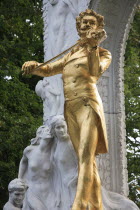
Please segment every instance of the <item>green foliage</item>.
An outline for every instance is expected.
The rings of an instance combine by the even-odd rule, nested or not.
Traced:
[[[3,205],[8,199],[8,189],[7,191],[8,184],[11,180],[17,177],[19,162],[21,158],[23,150],[30,142],[29,140],[35,136],[36,128],[42,124],[42,102],[40,98],[36,96],[34,89],[37,82],[40,78],[34,76],[30,80],[30,77],[23,77],[21,74],[21,67],[24,62],[30,60],[36,60],[42,63],[43,59],[43,24],[41,6],[42,8],[42,0],[6,0],[8,1],[2,0],[0,2],[0,199],[0,208],[1,210]]]
[[[127,155],[128,161],[128,167],[129,189],[130,191],[129,196],[132,201],[133,200],[140,208],[140,166],[139,168],[140,160],[140,106],[140,94],[139,90],[140,84],[140,23],[140,8],[138,8],[136,13],[134,19],[127,43],[127,46],[125,56],[125,99],[126,119],[127,147],[128,151]]]

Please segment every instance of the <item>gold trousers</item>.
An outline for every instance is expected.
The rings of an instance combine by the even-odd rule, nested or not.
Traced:
[[[101,184],[96,165],[95,154],[98,141],[98,126],[100,122],[98,116],[89,103],[89,98],[84,97],[82,98],[78,98],[70,101],[66,101],[65,106],[65,118],[67,122],[69,134],[75,150],[78,156],[79,164],[79,169],[77,189],[75,198],[74,203],[71,210],[102,210]]]

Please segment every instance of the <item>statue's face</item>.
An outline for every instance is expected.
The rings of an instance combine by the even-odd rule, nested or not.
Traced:
[[[59,121],[55,126],[54,131],[57,138],[61,140],[65,139],[65,138],[67,135],[67,126],[65,121]]]
[[[49,0],[50,4],[53,5],[57,4],[58,2],[58,0]]]
[[[49,81],[47,79],[43,79],[43,82],[42,83],[44,87],[48,85],[49,85]]]
[[[50,129],[47,125],[43,130],[41,137],[43,139],[49,140],[49,139],[53,138],[51,136]],[[48,142],[49,142],[50,141],[48,141]]]
[[[97,28],[97,21],[96,17],[92,16],[84,16],[82,20],[81,21],[81,25],[80,32],[81,36],[85,37],[87,32],[88,32],[88,30],[92,29],[96,30]]]
[[[21,208],[20,207],[22,206],[25,193],[25,191],[22,191],[16,190],[12,192],[10,192],[10,199],[14,206]]]

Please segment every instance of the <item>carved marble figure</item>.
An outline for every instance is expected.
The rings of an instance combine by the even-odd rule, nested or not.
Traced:
[[[55,172],[57,172],[57,180],[55,181],[57,188],[56,186],[57,194],[57,203],[58,207],[62,210],[71,209],[74,199],[76,191],[77,182],[78,174],[78,162],[76,154],[70,140],[70,138],[67,132],[67,126],[63,116],[62,115],[58,115],[58,116],[53,117],[51,123],[51,132],[54,137],[55,137],[56,145],[57,143],[55,150],[54,149],[53,160],[54,164]],[[60,181],[58,181],[58,176],[59,178]]]
[[[45,125],[43,125],[39,127],[36,132],[36,137],[31,139],[30,143],[32,144],[30,145],[39,145],[40,143],[41,137],[42,139],[42,134],[43,130],[45,127]]]
[[[64,113],[63,112],[63,110],[61,104],[63,100],[61,96],[61,93],[58,85],[56,90],[55,84],[53,85],[49,80],[48,82],[48,78],[44,78],[44,79],[39,81],[36,86],[35,90],[37,94],[37,95],[41,97],[43,101],[43,113],[44,111],[43,120],[44,124],[46,124],[49,118],[56,115]]]
[[[91,210],[95,209],[102,210],[101,184],[96,165],[95,155],[98,153],[106,153],[108,150],[108,145],[104,115],[102,102],[96,87],[96,83],[97,81],[109,66],[111,61],[111,55],[109,51],[98,46],[105,36],[105,31],[103,30],[104,20],[102,16],[91,10],[88,9],[84,12],[80,13],[76,20],[76,24],[80,39],[77,46],[69,53],[59,60],[40,67],[38,62],[32,61],[25,62],[22,68],[25,74],[33,74],[46,77],[62,73],[63,75],[65,102],[65,117],[68,127],[68,131],[79,161],[79,171],[77,189],[76,194],[72,208],[72,210],[86,210],[87,206]]]
[[[51,4],[50,13],[48,16],[50,22],[52,27],[50,29],[49,27],[48,35],[50,38],[50,43],[48,43],[49,56],[52,57],[53,57],[61,52],[68,47],[69,43],[67,42],[66,46],[65,43],[66,38],[68,42],[69,36],[69,32],[68,34],[70,21],[71,19],[74,20],[78,14],[78,2],[79,0],[56,0],[49,0],[47,1]]]
[[[26,181],[29,187],[26,193],[25,201],[23,206],[23,210],[47,210],[54,209],[55,201],[55,197],[53,192],[52,175],[51,153],[52,143],[52,137],[50,136],[49,129],[47,126],[42,129],[42,125],[38,130],[40,137],[35,139],[39,139],[39,144],[34,141],[30,146],[26,147],[23,153],[23,156],[21,160],[19,169],[19,173],[18,177]],[[49,202],[51,201],[53,197],[53,202]]]
[[[27,186],[23,180],[19,179],[15,179],[11,181],[8,186],[9,196],[9,200],[5,205],[3,209],[4,210],[21,210],[23,205],[23,201],[25,196],[25,193],[27,189]]]

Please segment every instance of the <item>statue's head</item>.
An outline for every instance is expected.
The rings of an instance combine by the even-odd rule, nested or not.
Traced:
[[[24,200],[26,189],[27,191],[27,186],[24,181],[23,181],[20,179],[15,179],[11,181],[8,186],[9,196],[9,201],[16,207],[21,208],[23,203],[23,198]]]
[[[50,84],[49,83],[49,82],[47,78],[45,77],[43,80],[42,84],[43,86],[44,87]]]
[[[54,5],[58,3],[58,0],[48,0],[51,5]]]
[[[45,125],[43,125],[39,127],[36,132],[36,137],[32,139],[31,140],[31,144],[34,145],[39,145],[40,143],[40,141],[42,137],[42,133],[45,127]]]
[[[51,121],[51,131],[52,135],[53,135],[59,140],[67,140],[69,136],[68,137],[67,130],[67,125],[65,120],[63,116],[61,115],[56,115],[58,116],[54,116]]]
[[[78,33],[80,37],[85,37],[88,30],[92,29],[96,30],[97,29],[102,29],[104,26],[104,17],[98,14],[94,11],[90,9],[89,9],[85,10],[86,11],[80,13],[78,17],[76,19],[76,26]]]
[[[51,142],[53,137],[51,133],[50,127],[47,125],[45,125],[45,129],[44,127],[42,134],[42,138],[43,140],[47,140],[48,143]]]

